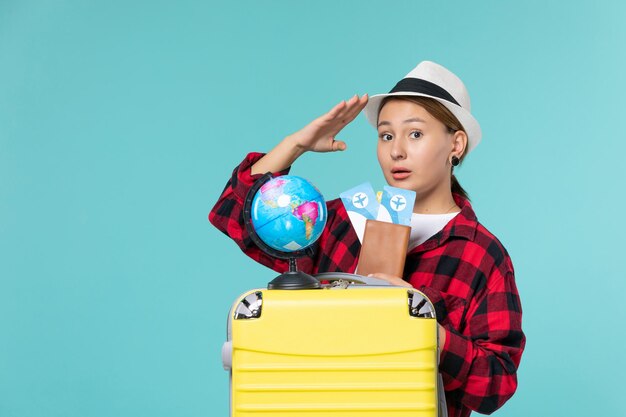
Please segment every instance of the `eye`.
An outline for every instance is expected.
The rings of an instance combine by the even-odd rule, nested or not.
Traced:
[[[383,133],[379,135],[379,138],[383,141],[390,141],[392,138],[391,134]]]
[[[414,132],[410,132],[412,133],[410,134],[412,138],[419,139],[422,135],[423,134],[419,131],[412,131]]]

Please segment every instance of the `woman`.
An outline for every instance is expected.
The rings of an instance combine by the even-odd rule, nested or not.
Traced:
[[[443,377],[449,416],[468,416],[472,410],[490,414],[503,405],[515,392],[517,385],[516,373],[525,344],[525,336],[521,327],[521,305],[515,282],[512,262],[506,250],[496,237],[478,222],[467,195],[453,175],[453,170],[478,143],[481,137],[480,127],[471,114],[469,96],[461,80],[443,66],[424,60],[387,94],[357,97],[343,101],[299,131],[288,136],[267,154],[252,153],[238,166],[209,216],[210,222],[231,237],[248,256],[280,272],[288,269],[286,261],[268,256],[253,244],[243,224],[242,203],[254,180],[266,172],[285,175],[294,161],[306,151],[326,152],[346,150],[346,143],[334,139],[338,132],[364,109],[368,119],[378,130],[377,156],[386,180],[390,185],[416,191],[411,237],[403,277],[397,277],[379,273],[373,275],[396,285],[412,286],[424,292],[435,305],[440,331],[440,371]],[[354,272],[357,265],[360,243],[340,199],[327,201],[328,213],[327,223],[314,256],[299,259],[298,268],[311,274],[329,271]]]

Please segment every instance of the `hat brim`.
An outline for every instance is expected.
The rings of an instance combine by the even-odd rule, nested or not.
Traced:
[[[462,107],[446,100],[426,94],[413,92],[405,92],[401,91],[393,93],[375,95],[370,97],[363,111],[368,121],[373,127],[377,129],[378,115],[380,105],[383,99],[390,96],[419,96],[431,98],[441,103],[452,112],[462,125],[468,137],[468,142],[465,154],[469,153],[481,140],[482,134],[480,126],[477,120],[466,110]]]

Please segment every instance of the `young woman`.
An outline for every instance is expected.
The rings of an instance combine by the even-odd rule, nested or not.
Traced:
[[[386,180],[390,185],[416,191],[411,237],[403,276],[399,277],[378,273],[373,275],[396,285],[412,286],[425,293],[435,305],[440,331],[440,371],[443,377],[449,417],[468,416],[472,410],[490,414],[503,405],[515,392],[517,385],[516,373],[525,344],[525,336],[521,327],[522,310],[509,254],[497,238],[478,222],[467,195],[453,175],[453,170],[480,141],[481,129],[471,114],[469,96],[463,82],[445,67],[429,61],[423,61],[395,86],[388,94],[356,96],[340,103],[296,133],[288,136],[267,154],[251,153],[236,167],[230,180],[209,216],[211,223],[232,238],[246,254],[281,273],[289,268],[286,261],[269,256],[256,247],[248,235],[243,222],[242,205],[247,192],[257,178],[268,171],[278,175],[286,174],[295,160],[305,152],[345,151],[347,145],[334,137],[364,109],[368,119],[378,130],[377,156]],[[297,260],[299,269],[311,274],[330,271],[355,272],[361,245],[340,199],[327,201],[328,213],[327,223],[314,255]]]

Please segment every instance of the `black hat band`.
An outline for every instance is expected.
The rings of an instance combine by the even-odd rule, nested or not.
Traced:
[[[389,93],[402,92],[408,92],[421,93],[446,100],[460,106],[460,104],[454,99],[452,95],[443,88],[438,85],[423,79],[413,78],[404,78],[395,85]]]

